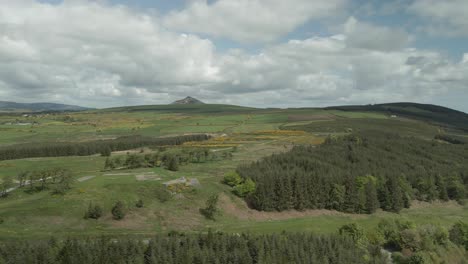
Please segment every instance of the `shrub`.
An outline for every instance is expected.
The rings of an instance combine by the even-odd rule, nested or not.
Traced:
[[[365,245],[366,241],[366,239],[363,228],[358,225],[359,224],[353,223],[352,224],[348,224],[343,226],[339,229],[339,234],[345,236],[349,236],[357,245],[361,246],[361,247]]]
[[[408,258],[407,263],[410,264],[427,264],[431,263],[423,255],[419,254],[415,254]]]
[[[178,171],[179,169],[179,157],[175,155],[174,156],[170,156],[166,158],[165,163],[166,170],[167,169],[171,171]]]
[[[244,183],[238,185],[234,187],[233,192],[240,197],[245,197],[252,193],[254,193],[256,187],[255,182],[254,182],[249,178],[247,178]]]
[[[91,203],[90,203],[86,212],[85,213],[84,218],[87,219],[91,218],[92,219],[99,219],[102,215],[102,208],[98,205],[94,205]]]
[[[458,222],[450,229],[449,233],[449,237],[452,242],[458,245],[463,246],[468,250],[468,224],[463,222]]]
[[[138,208],[142,208],[144,205],[144,203],[142,199],[140,199],[136,202],[135,206]]]
[[[409,229],[407,229],[400,232],[400,248],[404,249],[408,249],[414,252],[421,250],[422,244],[422,240],[420,234],[415,230]]]
[[[236,172],[234,171],[226,174],[223,180],[223,184],[224,183],[232,187],[236,186],[242,183],[242,179],[240,175]]]
[[[155,189],[155,195],[158,200],[162,203],[164,203],[170,200],[172,196],[166,189],[162,187],[159,187]]]
[[[124,205],[121,201],[117,201],[113,208],[112,208],[111,212],[114,220],[120,220],[124,218],[125,216],[125,210]]]

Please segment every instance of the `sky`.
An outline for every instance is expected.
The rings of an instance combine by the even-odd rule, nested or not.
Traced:
[[[368,104],[391,102],[413,102],[437,104],[468,112],[468,0],[462,0],[248,0],[0,0],[0,101],[64,103],[99,108],[127,105],[166,104],[186,96],[195,97],[205,102],[261,107],[317,107],[335,105]]]

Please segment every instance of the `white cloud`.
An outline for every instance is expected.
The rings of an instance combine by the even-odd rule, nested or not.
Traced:
[[[220,67],[226,81],[210,88],[223,94],[234,94],[242,93],[249,94],[253,101],[257,98],[282,106],[298,106],[325,105],[345,103],[357,104],[396,101],[409,101],[432,102],[436,96],[453,91],[467,90],[468,76],[464,75],[468,70],[466,62],[452,63],[436,52],[405,48],[391,50],[385,49],[376,49],[372,50],[349,46],[347,35],[336,35],[328,37],[317,37],[304,40],[292,40],[287,43],[270,47],[259,54],[251,55],[239,51],[221,57],[222,61]]]
[[[170,28],[186,32],[190,32],[203,33],[219,37],[223,37],[242,42],[268,42],[273,40],[292,31],[297,27],[307,22],[306,21],[338,16],[336,15],[344,6],[347,0],[329,0],[325,1],[315,0],[220,0],[213,3],[203,0],[191,1],[188,7],[180,11],[173,12],[166,16],[163,23]]]
[[[69,1],[56,5],[43,4],[30,0],[19,0],[0,6],[0,94],[4,99],[36,101],[51,101],[97,107],[121,105],[166,103],[187,95],[191,95],[208,102],[260,106],[319,106],[349,103],[371,103],[393,101],[410,101],[433,102],[437,96],[457,91],[460,95],[468,88],[468,54],[458,62],[451,62],[437,52],[408,48],[408,36],[404,32],[361,22],[354,18],[347,19],[335,35],[288,41],[268,46],[253,54],[241,49],[218,52],[213,42],[195,35],[172,32],[161,26],[161,21],[149,15],[120,6],[112,6],[101,2],[79,1]]]
[[[213,65],[214,45],[208,40],[192,35],[172,33],[161,28],[155,19],[145,14],[137,13],[121,6],[112,6],[86,1],[66,1],[58,5],[41,4],[31,0],[20,0],[0,5],[0,78],[4,84],[3,89],[9,89],[17,98],[30,93],[31,88],[60,92],[66,89],[70,98],[84,98],[91,95],[122,96],[127,88],[141,88],[158,92],[163,87],[167,87],[168,92],[172,86],[209,83],[217,80],[218,69]],[[99,102],[99,97],[94,99]]]
[[[347,45],[352,48],[359,48],[375,50],[386,50],[388,51],[401,49],[407,46],[410,40],[409,35],[405,31],[397,29],[393,29],[386,27],[381,27],[366,23],[360,22],[353,17],[350,17],[344,25],[344,32],[347,37]]]
[[[468,1],[464,0],[446,0],[442,1],[438,0],[415,0],[413,4],[409,8],[410,11],[426,19],[427,26],[423,26],[427,32],[440,35],[465,36],[468,36]]]

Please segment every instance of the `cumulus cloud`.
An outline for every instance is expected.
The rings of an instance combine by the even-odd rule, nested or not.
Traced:
[[[0,95],[4,98],[21,101],[51,101],[97,107],[124,105],[166,103],[187,95],[191,95],[208,102],[260,106],[321,106],[325,105],[371,103],[394,101],[414,101],[433,102],[438,95],[455,92],[461,94],[468,88],[468,55],[456,62],[450,61],[438,52],[409,48],[410,38],[405,32],[360,21],[353,17],[342,22],[341,31],[333,35],[313,36],[307,39],[293,40],[267,46],[254,53],[240,49],[218,52],[214,41],[192,34],[169,31],[158,18],[123,6],[113,6],[102,2],[80,1],[68,1],[55,5],[36,2],[32,0],[18,0],[0,6]]]
[[[359,48],[375,50],[382,50],[386,51],[397,50],[406,47],[410,40],[409,35],[404,31],[400,29],[393,29],[386,27],[381,27],[366,23],[360,22],[355,17],[350,17],[344,25],[344,33],[347,37],[347,43],[350,48]]]
[[[266,42],[271,41],[294,30],[294,29],[310,20],[313,20],[336,16],[339,11],[344,7],[346,0],[329,0],[325,1],[307,0],[218,0],[212,3],[206,0],[196,0],[190,2],[189,6],[182,10],[173,12],[166,16],[163,23],[170,28],[186,32],[190,32],[203,33],[219,37],[223,37],[242,42]]]
[[[441,35],[464,36],[468,36],[468,1],[464,0],[452,0],[448,1],[430,0],[415,0],[409,8],[410,11],[426,19],[427,25],[423,28],[429,33]]]
[[[239,52],[229,55],[223,56],[221,69],[228,81],[221,85],[217,85],[215,89],[224,93],[237,92],[249,93],[252,97],[274,102],[280,105],[286,106],[294,103],[298,106],[335,104],[344,103],[372,103],[394,101],[430,101],[434,96],[445,92],[451,89],[463,89],[463,85],[468,84],[468,78],[461,73],[467,70],[465,62],[451,63],[435,52],[412,49],[389,50],[372,50],[350,47],[346,35],[336,35],[328,37],[319,37],[303,40],[292,40],[287,43],[275,46],[265,50],[261,54],[253,55],[243,54]],[[281,98],[282,102],[276,99]]]
[[[187,34],[177,34],[162,29],[154,18],[145,14],[137,13],[122,6],[111,6],[89,1],[66,1],[58,5],[51,5],[28,0],[19,0],[0,6],[0,78],[3,82],[4,89],[9,89],[18,97],[30,93],[30,88],[57,90],[67,89],[69,95],[81,97],[94,95],[119,96],[126,94],[125,90],[143,87],[152,91],[160,91],[162,87],[208,83],[215,81],[218,69],[212,64],[214,47],[211,41]]]

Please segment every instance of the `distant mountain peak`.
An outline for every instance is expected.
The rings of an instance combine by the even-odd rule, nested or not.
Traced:
[[[172,104],[204,104],[203,102],[197,99],[190,96],[187,96],[186,98],[179,100],[173,102]]]

